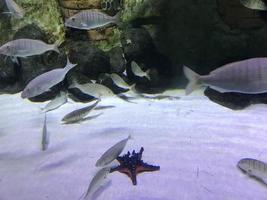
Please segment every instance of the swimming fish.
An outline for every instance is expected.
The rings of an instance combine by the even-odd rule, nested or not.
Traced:
[[[76,110],[73,111],[64,116],[62,120],[60,120],[66,123],[70,123],[77,122],[83,119],[84,119],[84,117],[88,115],[90,111],[92,111],[98,104],[101,100],[99,99],[93,104],[80,109]]]
[[[240,0],[241,4],[246,7],[251,9],[258,10],[267,10],[267,6],[265,2],[263,1],[265,0]]]
[[[142,70],[135,61],[132,61],[131,64],[131,69],[134,75],[138,76],[139,77],[145,77],[149,80],[151,80],[150,76],[149,75],[150,70],[145,71],[147,72],[142,71]]]
[[[0,54],[7,55],[5,56],[20,57],[24,57],[24,58],[29,56],[38,55],[45,53],[47,51],[54,51],[58,53],[59,53],[59,48],[58,50],[57,44],[47,44],[42,41],[38,40],[28,39],[19,39],[8,42],[0,47]]]
[[[238,167],[249,175],[256,178],[260,180],[264,183],[267,184],[267,163],[255,159],[249,158],[244,158],[239,161],[237,165]]]
[[[79,29],[88,30],[105,27],[110,24],[118,24],[119,22],[119,14],[118,14],[113,17],[101,12],[97,11],[85,10],[86,11],[82,11],[76,14],[65,21],[65,26],[68,27]]]
[[[103,167],[109,164],[113,161],[121,154],[127,143],[130,138],[131,140],[131,138],[130,134],[127,138],[122,140],[111,147],[98,159],[95,165],[97,167]]]
[[[17,4],[16,3],[15,1],[11,0],[5,0],[6,5],[9,11],[10,12],[3,12],[5,13],[13,15],[14,17],[19,19],[23,18],[23,17],[25,13],[24,9],[22,8]]]
[[[94,194],[101,186],[104,182],[107,177],[107,176],[110,172],[111,167],[106,167],[101,169],[94,175],[94,176],[91,182],[90,183],[86,193],[84,199],[91,199]]]
[[[202,85],[207,86],[218,91],[222,93],[229,92],[237,92],[241,93],[254,94],[267,92],[267,81],[266,77],[267,73],[267,58],[254,58],[245,60],[228,64],[221,67],[211,72],[207,75],[200,75],[196,73],[184,65],[184,73],[186,77],[189,81],[189,83],[186,88],[186,95],[190,94],[194,89],[198,88]]]
[[[77,88],[82,91],[82,92],[86,94],[94,97],[98,99],[100,98],[111,97],[116,95],[107,87],[103,85],[95,83],[93,83],[79,84],[75,79],[72,84],[68,87],[71,88]]]
[[[46,112],[45,114],[44,123],[42,133],[42,151],[43,151],[47,150],[49,143],[49,135],[47,131],[46,118]]]
[[[69,59],[67,57],[67,63],[65,67],[66,68],[59,68],[49,71],[38,76],[29,82],[23,91],[21,95],[22,98],[30,98],[41,94],[47,91],[52,87],[62,81],[65,77],[65,76],[69,71],[70,70],[76,66],[78,64],[74,64],[70,63]]]
[[[48,112],[54,110],[58,108],[67,102],[67,96],[66,92],[60,91],[60,93],[52,100],[43,108],[42,109],[43,112]]]
[[[113,82],[119,87],[125,89],[131,89],[132,86],[130,86],[117,74],[113,73],[109,75]]]

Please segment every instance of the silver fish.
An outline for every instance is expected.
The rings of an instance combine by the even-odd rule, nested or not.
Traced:
[[[110,24],[118,24],[119,22],[119,15],[114,15],[116,16],[112,17],[104,13],[97,11],[85,10],[87,11],[82,11],[76,14],[65,21],[65,26],[68,27],[79,29],[88,30],[105,27]]]
[[[150,76],[149,75],[150,70],[148,70],[144,72],[135,61],[132,61],[131,64],[131,69],[134,75],[138,76],[139,77],[145,77],[149,80],[151,80]]]
[[[98,159],[95,165],[97,167],[103,167],[109,164],[113,161],[121,154],[127,143],[130,138],[131,140],[131,138],[130,134],[127,138],[122,140],[111,147]]]
[[[267,184],[267,163],[255,159],[249,158],[244,158],[239,161],[237,165],[238,167],[249,175],[256,178],[260,180],[264,183]]]
[[[68,99],[67,101],[67,96],[66,92],[60,91],[60,93],[52,100],[43,108],[42,109],[43,112],[48,112],[54,110],[58,108],[64,104],[67,103]]]
[[[104,182],[107,177],[107,176],[110,172],[111,167],[106,167],[101,169],[94,175],[94,176],[91,182],[90,183],[86,193],[84,199],[91,199],[94,194],[101,186]]]
[[[6,5],[9,11],[10,12],[6,12],[9,13],[14,16],[14,17],[19,19],[23,18],[23,17],[25,13],[24,9],[22,8],[17,4],[16,3],[15,1],[11,0],[5,0]]]
[[[43,151],[47,150],[49,143],[49,135],[47,131],[46,118],[46,114],[45,112],[45,116],[44,123],[42,133],[42,149]]]
[[[68,87],[71,88],[77,88],[82,91],[82,92],[86,94],[94,97],[98,99],[101,98],[116,96],[115,95],[110,89],[103,85],[95,83],[93,83],[79,84],[75,79],[72,84]]]
[[[254,94],[267,92],[267,82],[266,78],[267,74],[267,58],[255,58],[232,63],[223,66],[213,71],[208,75],[200,75],[196,73],[184,65],[184,73],[186,77],[189,81],[189,83],[186,88],[186,95],[190,94],[193,90],[198,88],[202,85],[211,87],[211,88],[223,93],[226,92],[237,92],[241,93]]]
[[[130,86],[117,74],[113,73],[109,75],[113,82],[119,87],[125,89],[131,89],[132,86]]]
[[[8,42],[0,47],[0,54],[7,55],[5,56],[20,57],[24,57],[24,58],[29,56],[38,55],[45,53],[47,51],[56,51],[58,54],[59,52],[57,45],[58,44],[47,44],[42,41],[38,40],[28,39],[18,39]]]
[[[254,10],[267,10],[267,6],[265,2],[263,1],[265,0],[240,0],[241,4],[246,7]]]
[[[89,113],[90,112],[97,106],[100,101],[100,99],[99,99],[93,104],[80,109],[76,110],[73,111],[64,116],[62,120],[60,120],[66,123],[70,123],[77,122],[83,119],[85,118],[83,117],[86,117]]]
[[[74,64],[70,63],[69,59],[67,59],[67,63],[65,67],[66,68],[60,68],[52,70],[38,76],[29,82],[23,91],[21,95],[22,98],[30,98],[41,94],[47,91],[52,87],[62,81],[65,77],[65,76],[69,71],[70,70],[76,66],[78,64]]]

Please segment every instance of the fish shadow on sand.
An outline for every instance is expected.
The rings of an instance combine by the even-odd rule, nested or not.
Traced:
[[[267,188],[267,183],[263,182],[265,181],[260,178],[253,175],[251,175],[245,171],[239,168],[238,168],[241,172],[247,176],[247,178],[262,185],[263,187]]]

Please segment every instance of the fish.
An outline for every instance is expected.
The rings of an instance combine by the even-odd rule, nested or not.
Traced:
[[[95,165],[97,167],[102,167],[106,166],[116,159],[122,152],[124,149],[129,139],[131,139],[131,135],[130,134],[127,138],[120,141],[108,149],[97,161]]]
[[[98,114],[86,117],[80,119],[76,121],[71,121],[65,122],[62,124],[72,124],[79,123],[90,120],[94,119],[102,115],[104,113],[98,113]]]
[[[47,131],[46,118],[46,112],[45,114],[44,123],[42,133],[42,151],[44,151],[48,149],[49,141],[49,135]]]
[[[54,51],[58,53],[60,53],[57,44],[47,44],[44,42],[40,40],[28,39],[19,39],[11,41],[10,41],[6,43],[0,47],[0,54],[13,57],[20,57],[25,58],[29,56],[38,55],[42,54],[48,51]]]
[[[38,76],[29,82],[21,94],[21,97],[24,98],[29,98],[34,97],[43,93],[47,91],[49,91],[49,89],[60,82],[64,80],[66,74],[73,68],[78,64],[72,64],[67,57],[67,63],[65,67],[63,68],[59,68],[49,71]]]
[[[99,106],[94,109],[95,110],[102,110],[106,109],[115,108],[115,106],[111,105],[107,106]]]
[[[255,159],[249,158],[244,158],[239,161],[237,165],[242,171],[246,172],[249,176],[257,178],[257,179],[262,181],[263,183],[267,184],[267,163]]]
[[[136,85],[133,85],[131,86],[126,83],[118,74],[113,73],[109,75],[112,80],[117,86],[121,88],[130,90],[132,86],[133,87]]]
[[[25,13],[24,9],[19,6],[15,1],[11,0],[5,0],[6,5],[9,11],[10,12],[3,12],[5,13],[13,15],[15,18],[20,19],[24,17]]]
[[[44,112],[48,112],[54,110],[58,108],[66,103],[67,103],[68,99],[67,101],[67,96],[66,92],[60,91],[60,93],[52,100],[43,108],[41,110]]]
[[[186,95],[190,94],[196,89],[201,87],[201,85],[207,86],[222,93],[229,92],[235,92],[249,94],[255,94],[267,92],[267,82],[266,78],[267,72],[267,58],[253,58],[245,60],[231,63],[230,63],[212,71],[207,75],[199,75],[189,68],[185,66],[183,68],[184,73],[186,77],[189,81],[189,83],[186,87],[185,91]]]
[[[150,70],[148,70],[144,72],[135,61],[132,61],[131,64],[131,69],[134,75],[140,77],[145,77],[149,80],[151,80],[150,76],[149,75]]]
[[[86,94],[94,97],[98,99],[104,98],[107,97],[111,97],[115,96],[115,95],[112,90],[111,90],[107,87],[101,84],[93,83],[80,84],[75,80],[73,80],[73,83],[68,87],[71,88],[78,88],[82,92]]]
[[[94,104],[81,108],[77,110],[75,110],[71,112],[64,116],[62,120],[61,121],[66,123],[70,123],[77,122],[83,119],[96,107],[101,100],[99,98]]]
[[[265,2],[263,1],[265,0],[240,0],[241,4],[246,7],[250,9],[257,10],[267,10],[267,6]]]
[[[86,193],[84,197],[84,199],[91,199],[96,191],[101,187],[101,184],[102,186],[104,182],[107,177],[107,176],[110,172],[111,168],[110,167],[107,167],[103,168],[97,171],[97,172],[94,176],[90,183]]]
[[[111,24],[119,24],[120,18],[120,17],[119,13],[113,17],[98,11],[86,10],[78,13],[69,18],[65,21],[65,26],[68,27],[85,30],[89,30],[106,27],[107,26]]]

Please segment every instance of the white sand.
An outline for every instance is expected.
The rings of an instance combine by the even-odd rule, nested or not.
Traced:
[[[77,200],[85,192],[92,177],[96,170],[94,164],[103,152],[115,143],[131,134],[135,140],[130,140],[126,147],[125,151],[134,149],[138,151],[142,145],[145,150],[143,156],[144,161],[150,164],[160,165],[161,171],[141,174],[137,177],[138,185],[134,187],[129,178],[119,173],[110,174],[109,179],[113,182],[98,196],[99,200],[252,200],[260,200],[267,199],[267,187],[242,173],[237,169],[236,164],[241,158],[249,157],[267,161],[267,105],[252,106],[242,111],[233,111],[213,103],[203,96],[190,96],[174,101],[163,100],[159,101],[138,100],[138,104],[125,103],[116,99],[102,101],[101,105],[116,105],[116,108],[105,110],[103,115],[91,121],[72,125],[63,125],[59,122],[63,116],[70,111],[84,106],[84,104],[67,104],[58,109],[47,114],[47,126],[50,133],[50,145],[48,151],[42,153],[41,148],[42,130],[44,115],[39,113],[39,107],[46,105],[23,100],[17,95],[0,95],[1,114],[0,119],[0,200]],[[93,115],[103,111],[94,111]]]

